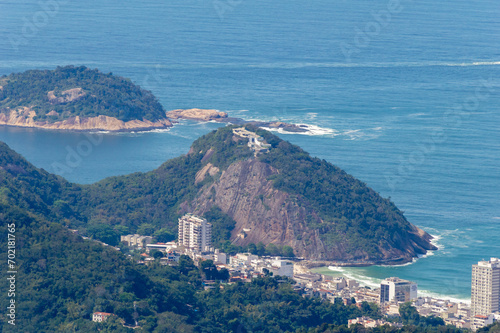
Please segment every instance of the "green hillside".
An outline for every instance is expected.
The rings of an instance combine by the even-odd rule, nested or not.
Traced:
[[[137,119],[154,121],[165,118],[165,111],[152,93],[141,88],[125,78],[116,76],[111,73],[106,74],[97,70],[84,67],[65,66],[67,67],[58,67],[54,70],[32,70],[0,77],[0,112],[6,113],[18,108],[29,107],[36,111],[36,120],[54,122],[76,116],[85,117],[95,117],[101,115],[118,118],[123,121],[127,121]]]
[[[233,162],[254,158],[244,141],[233,141],[232,127],[225,127],[201,137],[193,143],[191,153],[168,161],[154,171],[108,178],[94,184],[84,186],[70,183],[61,178],[35,168],[4,145],[0,145],[0,200],[46,216],[58,219],[71,228],[79,229],[82,233],[114,245],[118,243],[119,235],[140,231],[170,240],[175,237],[178,217],[188,210],[187,206],[198,194],[201,189],[218,180],[210,176],[195,185],[195,175],[207,162],[224,170]],[[391,201],[381,197],[363,183],[328,162],[312,157],[301,149],[263,130],[257,130],[273,147],[269,153],[257,158],[280,171],[271,177],[274,188],[292,195],[297,204],[309,207],[313,214],[321,218],[321,224],[314,220],[304,220],[310,230],[318,230],[323,241],[328,246],[343,245],[348,253],[362,252],[374,261],[382,257],[381,249],[397,248],[405,251],[412,245],[419,254],[432,247],[427,241],[416,235],[413,227]],[[234,225],[231,219],[221,212],[220,219],[214,222],[214,236],[220,246],[227,238]]]

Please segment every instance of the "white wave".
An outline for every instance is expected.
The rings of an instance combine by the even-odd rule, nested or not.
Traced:
[[[248,65],[249,67],[266,68],[275,68],[290,69],[310,67],[329,68],[367,68],[371,67],[380,68],[405,67],[432,67],[436,66],[457,67],[482,66],[500,66],[500,61],[483,61],[461,62],[423,61],[421,62],[375,62],[353,63],[338,62],[324,63],[272,63]]]
[[[413,118],[424,116],[428,115],[425,113],[414,113],[409,115],[408,116],[408,117]]]
[[[376,288],[380,288],[380,285],[383,279],[376,278],[368,276],[349,270],[349,267],[344,267],[330,266],[327,268],[333,272],[338,272],[342,274],[345,278],[355,280],[360,283],[361,286],[367,286],[373,289]],[[470,299],[457,297],[456,295],[449,295],[433,292],[423,289],[418,289],[418,295],[420,296],[431,297],[436,299],[447,300],[454,302],[461,303],[470,303]],[[413,263],[408,263],[407,265]]]
[[[346,136],[346,140],[351,140],[349,141],[356,140],[370,140],[378,138],[381,134],[380,135],[380,130],[382,130],[382,127],[378,127],[376,128],[370,129],[378,133],[367,133],[360,129],[352,130],[347,130],[341,133],[341,135]]]
[[[420,256],[417,258],[413,258],[411,262],[403,263],[405,264],[393,265],[378,265],[376,266],[383,267],[387,267],[391,268],[398,267],[403,267],[411,265],[417,261]]]
[[[340,272],[344,272],[345,271],[343,267],[335,266],[328,266],[328,269],[332,271]]]
[[[494,217],[491,219],[500,220],[500,217]]]
[[[360,283],[360,286],[367,286],[373,289],[376,288],[380,288],[380,285],[382,281],[382,279],[375,278],[367,276],[357,274],[349,272],[343,274],[345,278],[355,280]]]
[[[297,126],[305,130],[304,132],[299,132],[287,131],[286,129],[278,128],[262,127],[263,129],[274,132],[277,132],[281,134],[294,134],[314,136],[327,136],[332,137],[340,135],[338,131],[334,129],[329,128],[325,128],[318,126],[314,125],[302,124],[294,124]]]
[[[431,292],[427,290],[423,290],[419,289],[418,291],[418,295],[421,296],[427,297],[431,297],[435,299],[446,300],[457,303],[463,303],[470,304],[471,302],[472,301],[468,298],[459,298],[455,296],[451,296],[433,292]]]

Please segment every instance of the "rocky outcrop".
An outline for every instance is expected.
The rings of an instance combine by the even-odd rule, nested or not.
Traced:
[[[196,173],[195,180],[195,184],[202,182],[205,178],[208,173],[210,176],[214,176],[219,172],[219,168],[218,168],[214,166],[210,163],[207,163],[203,168]]]
[[[79,100],[80,99],[85,96],[86,96],[86,92],[81,88],[72,88],[74,89],[69,89],[61,92],[61,96],[59,97],[55,96],[55,95],[54,91],[50,91],[46,94],[49,100],[52,104],[63,104]]]
[[[341,240],[334,245],[326,246],[321,237],[321,228],[309,228],[310,225],[320,226],[323,222],[312,208],[303,200],[274,188],[272,182],[268,180],[269,176],[279,172],[267,164],[254,159],[232,163],[214,183],[207,185],[201,189],[197,197],[185,208],[198,214],[203,214],[215,205],[236,221],[236,226],[232,232],[232,242],[238,245],[263,242],[265,244],[290,245],[294,250],[296,255],[310,260],[340,263],[374,264],[378,263],[391,264],[397,264],[411,261],[420,254],[425,253],[429,248],[428,242],[431,237],[423,231],[413,226],[414,230],[410,231],[408,239],[400,244],[399,248],[391,247],[386,244],[381,244],[378,250],[384,256],[380,260],[372,261],[370,255],[360,250],[353,252],[348,235],[340,235]],[[200,170],[199,174],[208,172],[206,170],[212,167],[207,164]]]
[[[227,118],[227,113],[218,111],[213,109],[202,109],[194,108],[192,109],[180,109],[169,111],[166,114],[168,118],[173,119],[184,119],[206,121],[219,121],[224,118]]]
[[[32,109],[26,107],[18,110],[12,110],[8,113],[0,113],[0,125],[4,125],[33,128],[40,128],[58,130],[87,131],[92,130],[115,131],[145,130],[154,129],[161,129],[171,127],[172,123],[168,119],[164,119],[154,122],[146,120],[134,120],[126,122],[120,120],[116,118],[101,115],[96,117],[71,117],[62,121],[52,122],[35,120],[36,112]]]
[[[181,109],[169,111],[166,114],[168,118],[175,120],[182,119],[202,121],[212,121],[235,124],[236,125],[241,125],[250,124],[259,127],[273,129],[279,129],[287,132],[302,133],[308,132],[308,128],[303,125],[292,124],[278,121],[271,121],[267,122],[259,121],[250,121],[240,118],[228,117],[227,113],[211,109],[198,109]]]

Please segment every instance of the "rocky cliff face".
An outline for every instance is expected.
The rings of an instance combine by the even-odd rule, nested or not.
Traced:
[[[124,122],[116,118],[107,116],[88,117],[88,118],[76,116],[64,120],[51,123],[46,121],[35,121],[36,112],[32,109],[26,107],[18,110],[11,110],[10,113],[0,113],[0,125],[16,126],[20,127],[39,128],[61,130],[85,131],[94,130],[117,131],[156,129],[161,129],[171,127],[172,123],[167,119],[163,119],[156,122],[152,122],[147,120],[135,120]]]
[[[360,250],[356,252],[348,251],[350,239],[345,235],[333,246],[325,246],[320,233],[320,228],[310,228],[309,225],[321,225],[322,221],[313,209],[298,198],[274,188],[272,182],[268,180],[269,176],[280,172],[267,164],[254,159],[232,163],[224,172],[214,175],[218,179],[213,183],[205,186],[190,204],[190,209],[198,214],[203,214],[214,205],[219,207],[236,221],[236,226],[232,233],[232,241],[238,245],[263,242],[265,244],[274,243],[278,245],[290,245],[294,250],[296,255],[312,260],[335,261],[363,261],[372,264],[370,255]],[[430,249],[429,242],[430,236],[414,226],[407,240],[401,243],[398,248],[381,245],[378,250],[383,254],[383,259],[376,262],[395,263],[407,262]]]

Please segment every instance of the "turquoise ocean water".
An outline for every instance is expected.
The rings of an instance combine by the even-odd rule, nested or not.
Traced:
[[[312,154],[338,165],[396,203],[410,221],[432,234],[439,249],[412,264],[398,267],[345,268],[332,274],[342,273],[374,285],[390,275],[415,280],[423,293],[462,299],[469,298],[471,265],[481,259],[500,255],[500,133],[500,5],[495,1],[457,1],[446,3],[427,1],[260,1],[195,0],[176,1],[107,1],[28,0],[0,2],[0,75],[35,68],[53,68],[59,65],[84,65],[128,77],[153,92],[167,109],[196,107],[215,108],[246,119],[279,120],[312,125],[309,135],[279,133],[281,137],[299,145]],[[183,122],[169,131],[92,135],[0,127],[0,138],[37,166],[59,174],[74,182],[91,183],[104,177],[154,169],[166,160],[187,152],[192,141],[220,124]]]

